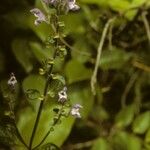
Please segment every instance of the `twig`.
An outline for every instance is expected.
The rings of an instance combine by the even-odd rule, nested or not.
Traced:
[[[105,26],[103,31],[102,34],[101,40],[100,40],[97,52],[97,56],[95,66],[92,77],[91,78],[91,89],[94,96],[96,93],[95,89],[95,85],[97,81],[96,77],[97,75],[99,64],[102,51],[102,49],[105,39],[106,35],[110,25],[114,19],[115,18],[110,18],[112,19],[109,19]]]
[[[150,66],[149,66],[137,61],[133,61],[133,63],[132,63],[134,67],[135,67],[144,71],[149,72],[150,72]]]
[[[135,84],[135,89],[134,87],[135,92],[135,96],[134,101],[136,106],[135,109],[136,107],[135,111],[136,115],[138,115],[140,111],[141,103],[142,99],[141,88],[141,84],[143,80],[143,77],[144,73],[142,73],[140,77],[138,79]]]
[[[126,105],[126,98],[129,92],[132,87],[138,76],[138,73],[137,72],[133,73],[133,74],[130,79],[126,86],[121,98],[121,105],[123,109]]]
[[[60,41],[67,47],[71,50],[75,52],[80,54],[81,55],[90,57],[91,56],[90,53],[86,52],[83,52],[73,48],[72,46],[67,43],[67,41],[65,41],[63,37],[60,36]]]
[[[113,45],[112,44],[112,36],[113,24],[110,24],[109,33],[108,34],[109,46],[109,50],[112,50]]]
[[[77,149],[81,149],[86,148],[92,146],[97,139],[92,140],[81,143],[73,144],[68,145],[70,146],[68,147],[72,150]]]
[[[148,21],[146,17],[147,13],[148,12],[144,11],[142,13],[142,18],[146,31],[149,42],[150,44],[150,27]]]

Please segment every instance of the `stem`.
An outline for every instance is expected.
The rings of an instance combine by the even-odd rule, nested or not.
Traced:
[[[29,150],[33,149],[32,148],[33,139],[34,139],[36,131],[38,126],[42,111],[44,102],[46,98],[47,93],[49,85],[49,81],[50,82],[52,78],[51,77],[52,70],[53,68],[53,64],[52,64],[48,72],[47,80],[45,84],[44,92],[43,96],[44,94],[44,97],[42,101],[41,100],[37,115],[36,119],[32,133],[30,140],[29,146]],[[56,56],[56,51],[58,50],[56,50],[53,57],[54,59]]]
[[[111,23],[114,19],[115,18],[110,18],[112,19],[109,19],[105,26],[103,31],[102,34],[101,40],[100,40],[97,52],[97,56],[95,66],[92,77],[91,78],[91,89],[94,96],[96,93],[95,89],[95,85],[97,80],[96,78],[98,70],[100,59],[102,51],[102,49],[105,39],[107,32]]]
[[[14,123],[17,135],[18,138],[23,145],[28,149],[28,146],[25,142],[18,129],[16,125],[16,123]]]
[[[54,64],[52,64],[49,69],[46,82],[45,84],[44,93],[43,92],[44,97],[42,101],[41,100],[37,115],[35,123],[33,129],[29,144],[29,150],[32,150],[32,146],[33,142],[36,132],[38,126],[42,111],[45,99],[46,99],[47,91],[48,91],[49,83],[52,79],[52,76],[51,76]],[[53,29],[56,35],[57,34],[58,34],[59,29],[58,22],[58,12],[57,12],[55,17],[55,21],[52,25],[52,26],[55,25],[55,29]],[[55,50],[53,55],[53,59],[55,59],[57,54],[58,44],[58,39],[56,39],[55,46]]]
[[[61,113],[63,109],[63,104],[62,106],[59,113],[58,117],[54,122],[48,131],[43,138],[39,144],[32,149],[33,150],[34,150],[40,146],[42,145],[40,144],[44,144],[43,143],[48,136],[51,132],[51,129],[58,123],[61,118],[62,114],[61,116]]]
[[[133,73],[133,74],[130,79],[126,86],[121,98],[121,104],[122,108],[125,108],[126,104],[126,99],[129,92],[136,80],[138,76],[138,73],[137,72]]]
[[[144,11],[142,14],[142,18],[146,31],[149,42],[150,44],[150,28],[149,23],[146,17],[147,13],[147,12]]]

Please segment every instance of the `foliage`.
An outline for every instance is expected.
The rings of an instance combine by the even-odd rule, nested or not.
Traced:
[[[50,65],[54,64],[52,77],[53,79],[48,90],[48,94],[36,134],[33,143],[33,148],[40,142],[48,130],[52,130],[50,134],[39,149],[59,149],[70,150],[74,149],[109,150],[150,150],[150,95],[149,91],[150,85],[150,64],[149,60],[150,52],[150,0],[78,0],[77,3],[81,8],[75,12],[70,12],[66,15],[60,15],[59,22],[61,36],[49,36],[54,34],[53,28],[49,26],[44,22],[37,26],[34,25],[35,18],[30,14],[30,9],[37,7],[46,13],[41,4],[40,0],[26,0],[22,1],[16,0],[11,1],[7,0],[1,2],[0,9],[1,14],[0,19],[1,38],[0,39],[0,85],[1,89],[0,96],[0,149],[9,149],[23,150],[27,149],[19,142],[20,137],[16,128],[15,123],[17,123],[18,129],[26,143],[29,143],[36,116],[41,100],[44,100],[43,92],[46,81],[46,76]],[[81,113],[82,118],[76,120],[70,116],[67,118],[63,117],[61,121],[52,128],[50,124],[53,124],[54,118],[60,115],[56,112],[62,108],[56,100],[58,99],[58,92],[62,89],[64,85],[67,85],[69,102],[72,104],[78,103],[83,106]],[[108,21],[113,18],[113,20],[109,25],[105,36],[100,59],[97,65],[96,63],[98,50],[103,32]],[[17,81],[17,87],[11,91],[7,84],[11,71],[15,74]],[[51,59],[53,56],[54,42],[57,38],[61,44],[59,57],[55,59]],[[96,76],[95,95],[92,94],[90,82],[96,64],[98,69]],[[54,13],[52,8],[48,9],[49,13]],[[64,110],[68,113],[68,105]]]

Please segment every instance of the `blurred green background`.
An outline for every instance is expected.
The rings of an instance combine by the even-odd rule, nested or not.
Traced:
[[[65,150],[73,150],[77,149],[82,150],[150,150],[150,37],[150,0],[78,0],[77,4],[81,7],[79,11],[75,12],[71,12],[67,15],[61,18],[65,23],[65,40],[71,47],[71,49],[68,48],[68,54],[64,60],[56,60],[55,64],[54,71],[63,75],[66,79],[68,90],[68,95],[72,103],[79,103],[84,107],[81,111],[82,118],[76,120],[71,117],[64,119],[60,125],[58,125],[52,134],[47,138],[46,142],[51,142]],[[15,99],[16,103],[15,110],[16,117],[18,127],[27,143],[29,140],[39,102],[38,100],[28,101],[25,95],[26,89],[32,88],[42,91],[45,80],[45,77],[39,75],[38,70],[41,65],[43,60],[49,58],[52,52],[52,48],[46,48],[44,44],[48,37],[51,31],[47,25],[43,23],[39,27],[34,26],[34,17],[30,13],[30,9],[37,7],[41,8],[40,0],[2,0],[0,6],[0,82],[1,86],[0,101],[0,149],[12,149],[13,138],[9,129],[9,123],[4,118],[8,111],[7,105],[3,91],[4,86],[10,76],[10,72],[14,72],[18,81],[17,92]],[[102,33],[107,20],[117,15],[117,17],[109,28],[103,48],[97,76],[96,94],[94,97],[91,91],[90,82],[97,54],[97,50]],[[35,146],[41,139],[41,138],[48,129],[54,114],[52,110],[56,104],[49,101],[44,110],[38,130],[34,142]]]

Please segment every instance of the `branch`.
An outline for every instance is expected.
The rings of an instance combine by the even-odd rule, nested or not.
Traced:
[[[146,17],[147,13],[148,12],[144,11],[142,13],[142,18],[146,31],[149,42],[150,44],[150,28],[149,23]]]
[[[133,74],[130,79],[126,86],[121,98],[121,105],[123,109],[126,105],[126,98],[129,92],[132,87],[138,76],[138,73],[137,72],[133,73]]]
[[[102,51],[103,46],[106,36],[108,30],[110,25],[114,19],[115,18],[110,18],[112,19],[109,19],[105,26],[103,31],[102,34],[101,40],[100,40],[97,52],[97,56],[95,66],[92,77],[91,78],[91,89],[94,96],[96,93],[95,89],[95,85],[97,81],[96,77],[97,77],[98,68],[99,64]]]

